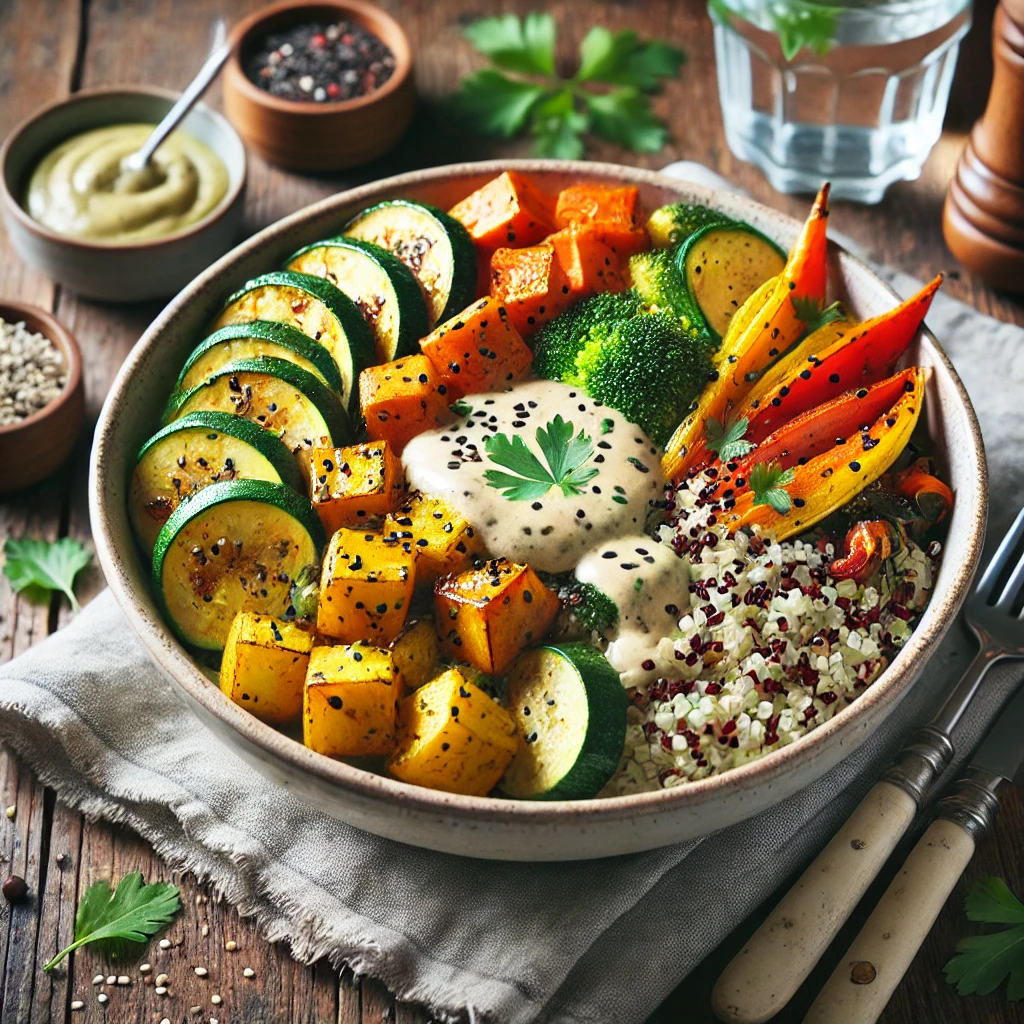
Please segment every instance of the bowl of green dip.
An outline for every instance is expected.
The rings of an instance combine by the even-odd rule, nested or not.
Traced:
[[[233,128],[218,114],[199,103],[157,151],[143,172],[123,172],[122,159],[139,148],[178,96],[170,91],[140,87],[87,90],[37,112],[13,131],[0,151],[0,208],[9,237],[23,260],[83,297],[115,302],[130,302],[171,296],[236,243],[240,232],[246,176],[246,150]]]

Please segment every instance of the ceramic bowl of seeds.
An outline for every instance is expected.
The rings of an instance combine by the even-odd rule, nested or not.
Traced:
[[[72,335],[48,313],[38,307],[0,300],[0,468],[0,494],[19,490],[50,475],[67,459],[75,445],[84,421],[85,410],[80,351]]]
[[[296,171],[327,172],[364,164],[388,152],[409,126],[416,102],[409,41],[398,23],[382,9],[361,0],[333,3],[312,3],[289,0],[262,10],[239,23],[232,33],[233,49],[224,73],[224,103],[227,116],[248,146],[273,164]]]

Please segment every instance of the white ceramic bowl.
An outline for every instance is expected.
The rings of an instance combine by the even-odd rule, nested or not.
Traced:
[[[351,825],[411,844],[469,856],[526,861],[594,858],[648,849],[702,835],[749,817],[813,782],[856,748],[897,705],[947,630],[967,592],[983,541],[986,516],[987,473],[978,425],[962,385],[935,340],[926,331],[910,352],[914,362],[931,367],[927,406],[928,425],[957,496],[932,601],[912,637],[878,681],[845,710],[795,744],[724,774],[665,791],[599,800],[571,802],[534,802],[460,796],[410,786],[314,753],[233,705],[199,670],[162,621],[150,592],[147,568],[134,543],[126,511],[127,483],[135,452],[156,427],[168,384],[227,296],[248,278],[277,266],[300,246],[332,234],[355,212],[382,199],[403,196],[447,208],[505,168],[537,174],[552,191],[579,180],[636,183],[648,210],[677,199],[708,204],[749,222],[789,249],[800,229],[797,221],[739,196],[719,193],[640,170],[595,163],[548,161],[505,161],[444,167],[391,178],[342,193],[287,218],[250,239],[201,275],[162,312],[124,363],[101,413],[92,454],[89,506],[98,556],[108,581],[132,625],[199,717],[220,739],[272,781]],[[830,277],[853,313],[863,319],[892,307],[897,301],[888,287],[852,256],[832,247]]]
[[[173,234],[148,241],[125,244],[91,242],[57,234],[32,218],[23,207],[28,180],[41,159],[67,138],[104,125],[159,122],[179,96],[173,92],[145,87],[116,87],[83,91],[36,112],[13,131],[0,150],[0,202],[4,223],[13,246],[23,260],[84,297],[115,302],[130,302],[172,296],[236,242],[241,228],[247,166],[245,149],[237,133],[221,115],[198,103],[184,119],[180,129],[208,146],[227,168],[229,179],[227,194],[213,211],[199,222]]]

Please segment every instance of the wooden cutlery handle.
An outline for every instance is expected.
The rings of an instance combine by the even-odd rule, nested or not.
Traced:
[[[720,976],[712,995],[713,1010],[720,1020],[734,1024],[760,1024],[774,1016],[789,1002],[867,889],[912,821],[917,805],[909,794],[894,784],[883,781],[874,786],[829,844],[825,847]]]
[[[930,825],[813,1004],[804,1020],[804,1024],[871,1024],[879,1017],[896,987],[914,958],[953,888],[973,855],[976,843],[965,827],[940,817]]]

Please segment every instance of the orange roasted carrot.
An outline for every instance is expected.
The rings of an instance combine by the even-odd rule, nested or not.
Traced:
[[[707,419],[713,418],[722,423],[727,421],[752,388],[758,376],[801,337],[808,324],[797,312],[809,307],[820,309],[824,302],[826,289],[827,225],[829,187],[826,183],[817,197],[799,238],[781,274],[761,287],[736,314],[715,356],[716,379],[702,394],[696,410],[685,419],[668,443],[662,463],[666,478],[676,479],[706,464],[712,456],[705,444]]]
[[[563,189],[559,194],[555,207],[555,223],[559,229],[586,226],[593,231],[596,237],[623,259],[649,246],[649,240],[643,221],[638,189],[634,186],[615,187],[593,184],[582,184]]]
[[[573,302],[572,289],[557,257],[554,246],[548,241],[538,245],[520,249],[500,248],[494,252],[491,263],[491,295],[504,306],[512,323],[524,337],[528,337]]]
[[[622,276],[619,257],[611,248],[602,242],[596,233],[586,226],[582,228],[569,227],[549,236],[547,240],[554,246],[556,255],[567,278],[574,300],[601,292],[616,292],[624,290],[626,286]]]
[[[493,179],[457,204],[449,211],[450,215],[463,224],[477,244],[486,248],[529,246],[540,241],[552,231],[552,202],[525,175],[508,171]]]

